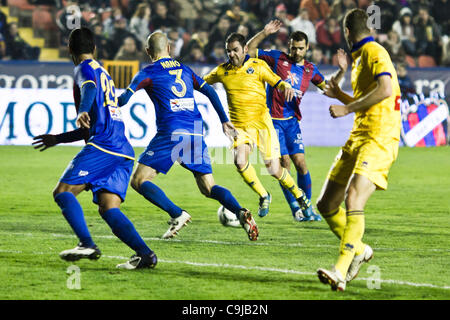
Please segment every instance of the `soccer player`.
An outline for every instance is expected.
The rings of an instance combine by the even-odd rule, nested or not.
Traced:
[[[354,96],[352,97],[341,91],[336,82],[332,79],[324,90],[326,94],[341,101],[345,105],[331,105],[329,109],[332,118],[338,118],[354,112],[354,124],[349,138],[337,156],[330,170],[317,203],[318,209],[329,225],[332,231],[340,240],[339,257],[332,270],[320,269],[316,270],[320,281],[331,286],[332,290],[344,290],[347,283],[356,277],[362,264],[369,261],[373,255],[373,249],[362,241],[365,226],[364,209],[369,198],[376,189],[386,190],[388,172],[398,153],[401,120],[400,111],[400,91],[396,72],[387,51],[372,38],[367,23],[368,16],[364,10],[354,9],[347,13],[344,19],[345,36],[353,57],[351,80]],[[345,210],[339,205],[345,200]]]
[[[263,157],[266,167],[271,175],[279,181],[281,185],[292,194],[306,216],[310,216],[312,212],[311,202],[302,190],[298,188],[288,171],[280,165],[280,148],[278,140],[266,102],[266,95],[265,86],[266,82],[272,87],[282,91],[287,102],[293,99],[294,92],[291,86],[272,71],[265,61],[254,58],[250,58],[244,36],[238,33],[231,33],[226,40],[226,49],[229,61],[218,66],[205,76],[204,80],[210,84],[221,82],[226,90],[231,120],[239,134],[233,145],[234,153],[234,162],[240,174],[244,180],[260,197],[258,214],[261,218],[268,214],[271,197],[260,181],[253,167],[249,162],[249,155],[255,143]],[[280,94],[280,99],[284,98]]]
[[[171,218],[167,232],[162,237],[166,239],[175,236],[183,226],[191,220],[189,213],[174,204],[157,185],[152,182],[158,173],[166,174],[176,161],[192,172],[202,194],[218,201],[237,216],[251,241],[258,240],[258,229],[250,211],[242,207],[228,189],[215,184],[214,180],[207,147],[203,138],[203,121],[194,99],[194,89],[206,95],[210,100],[222,123],[224,133],[231,138],[236,138],[236,130],[229,120],[214,89],[201,79],[188,67],[169,57],[170,47],[167,37],[161,32],[154,32],[147,39],[147,53],[152,60],[151,64],[136,74],[127,89],[118,99],[120,107],[125,105],[137,90],[144,89],[154,104],[156,117],[157,132],[144,152],[140,155],[137,168],[133,175],[131,182],[132,187],[149,201],[170,214]]]
[[[158,262],[155,254],[145,243],[136,230],[132,223],[120,210],[120,205],[125,199],[126,192],[134,163],[134,151],[124,133],[124,126],[118,106],[113,80],[94,58],[95,45],[93,32],[86,28],[72,30],[69,39],[69,51],[75,66],[75,74],[74,95],[77,114],[76,124],[80,129],[59,136],[45,135],[35,137],[35,148],[41,148],[42,151],[60,142],[65,142],[81,140],[87,137],[87,144],[75,157],[69,164],[53,192],[54,199],[62,211],[63,215],[79,239],[79,243],[75,248],[63,251],[59,254],[61,258],[68,261],[74,261],[84,258],[95,260],[100,258],[101,252],[92,239],[84,218],[83,210],[75,196],[85,190],[92,190],[93,196],[93,202],[97,204],[102,217],[112,230],[113,234],[136,252],[128,262],[117,265],[117,268],[131,269],[154,268]]]
[[[267,102],[274,127],[277,132],[280,145],[281,159],[281,165],[289,171],[291,158],[297,172],[297,184],[305,193],[308,199],[311,200],[312,190],[311,177],[305,161],[305,153],[300,124],[302,117],[300,106],[301,101],[309,86],[310,82],[322,90],[326,82],[323,76],[315,65],[304,58],[309,47],[308,38],[304,32],[297,31],[290,34],[288,43],[289,53],[276,50],[264,50],[258,49],[258,45],[266,37],[277,32],[283,24],[278,20],[272,20],[259,32],[247,42],[249,55],[265,61],[275,73],[294,88],[296,94],[294,99],[288,102],[283,97],[280,91],[270,86],[266,88]],[[321,221],[320,215],[314,213],[310,216],[304,217],[296,199],[289,191],[282,187],[284,195],[290,207],[293,217],[298,221]],[[339,72],[335,75],[337,83],[341,80],[347,70],[347,57],[343,50],[338,50]]]

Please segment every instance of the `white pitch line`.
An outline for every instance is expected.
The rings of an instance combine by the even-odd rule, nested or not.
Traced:
[[[334,245],[320,244],[307,244],[307,245],[300,243],[281,243],[259,242],[248,242],[244,236],[243,241],[239,242],[201,239],[202,240],[194,239],[178,239],[174,238],[170,239],[165,239],[154,237],[141,237],[146,241],[176,242],[181,243],[185,242],[214,244],[223,245],[267,246],[299,247],[308,248],[337,248],[338,244]],[[450,252],[450,249],[438,248],[393,248],[373,247],[374,250],[381,251],[410,251],[433,252]],[[36,234],[28,233],[15,233],[0,231],[0,234],[27,236],[31,237],[36,236]],[[75,238],[75,235],[67,234],[62,234],[52,233],[50,236],[64,238]],[[117,237],[113,235],[95,235],[94,238],[107,239],[117,239]],[[42,237],[47,236],[43,234],[37,237]]]
[[[180,261],[172,260],[158,259],[158,262],[163,263],[178,264],[182,264],[195,266],[200,267],[211,267],[225,269],[234,269],[251,270],[282,273],[289,274],[295,274],[302,275],[315,276],[316,273],[297,270],[287,269],[273,268],[256,266],[234,265],[228,264],[208,263],[204,263],[188,261]],[[415,283],[407,281],[387,279],[376,279],[381,283],[404,286],[424,287],[448,290],[450,286],[439,286],[431,284],[425,283]],[[0,253],[25,254],[27,253],[25,252],[14,250],[6,250],[0,249]],[[103,258],[111,259],[128,260],[128,257],[118,256],[112,256],[102,255]],[[371,281],[374,279],[366,278],[358,278],[353,281]],[[31,253],[32,254],[39,255],[51,254],[53,253],[35,252]]]

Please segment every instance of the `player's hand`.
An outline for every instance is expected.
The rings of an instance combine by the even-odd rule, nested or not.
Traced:
[[[347,56],[346,52],[342,49],[338,49],[337,52],[337,62],[339,67],[342,71],[346,71],[348,67],[348,63]]]
[[[283,23],[279,20],[273,19],[275,20],[272,20],[268,23],[265,26],[263,31],[266,36],[276,33],[281,28],[282,24]]]
[[[330,113],[330,114],[333,118],[337,118],[342,117],[348,114],[349,112],[349,110],[347,106],[345,105],[331,105],[329,109]]]
[[[224,134],[232,140],[236,140],[238,136],[238,132],[234,126],[230,121],[229,121],[222,124]]]
[[[324,88],[323,93],[327,96],[331,98],[337,98],[337,97],[341,91],[340,87],[339,86],[334,77],[332,77],[327,83]]]
[[[286,87],[284,91],[284,96],[286,101],[289,102],[292,100],[295,95],[295,92],[293,88],[291,87]]]
[[[82,128],[90,128],[90,118],[88,113],[87,112],[83,112],[79,114],[76,120],[76,123],[77,127]]]
[[[34,145],[34,149],[39,149],[41,152],[45,150],[58,144],[55,135],[47,134],[36,136],[32,139],[35,141],[31,144]]]

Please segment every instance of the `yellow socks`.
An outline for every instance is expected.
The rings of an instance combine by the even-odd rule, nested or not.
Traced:
[[[364,212],[363,210],[352,210],[347,212],[347,221],[341,240],[340,249],[340,253],[337,264],[335,266],[336,269],[339,270],[343,277],[345,278],[348,269],[356,253],[361,253],[364,249],[364,244],[361,242],[364,232],[365,225]]]
[[[322,213],[322,215],[327,222],[332,232],[337,236],[339,240],[341,240],[347,223],[346,210],[341,207],[337,207],[339,208],[329,213]]]
[[[280,178],[278,180],[282,186],[291,192],[295,198],[295,199],[299,199],[305,195],[303,191],[296,185],[294,180],[287,170],[284,168],[282,168],[282,174]]]
[[[238,170],[238,171],[243,178],[246,183],[261,197],[264,197],[268,195],[268,194],[264,187],[260,181],[253,166],[248,162],[247,163],[243,170]]]

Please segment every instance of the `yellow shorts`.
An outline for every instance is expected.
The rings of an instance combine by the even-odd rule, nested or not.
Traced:
[[[264,160],[269,160],[276,159],[281,157],[278,137],[269,113],[263,115],[262,119],[258,121],[253,121],[246,126],[236,125],[235,126],[238,132],[238,137],[233,144],[233,149],[243,144],[249,144],[252,148],[255,144],[260,151]]]
[[[349,139],[339,152],[328,174],[328,179],[343,185],[347,185],[351,176],[355,173],[365,176],[376,185],[377,189],[386,189],[388,184],[387,180],[389,169],[397,157],[398,151],[399,141],[391,138],[381,139],[366,138],[357,140]]]

